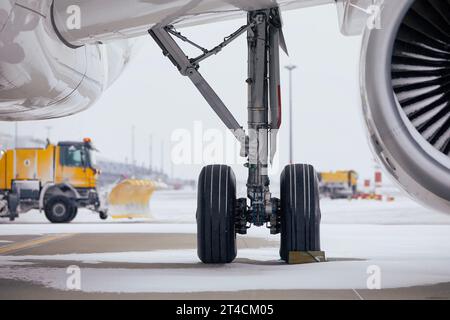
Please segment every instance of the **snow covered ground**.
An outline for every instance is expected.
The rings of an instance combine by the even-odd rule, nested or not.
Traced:
[[[15,229],[19,232],[32,232],[31,229],[39,230],[42,225],[43,233],[74,229],[78,232],[84,232],[78,225],[82,223],[89,233],[93,230],[86,224],[99,224],[91,228],[98,228],[100,232],[111,229],[116,232],[123,230],[131,230],[129,224],[139,232],[143,228],[135,225],[144,223],[173,224],[195,224],[196,198],[196,191],[163,191],[155,193],[151,201],[151,215],[149,219],[117,220],[110,219],[102,221],[95,215],[83,209],[71,225],[59,225],[52,227],[45,218],[44,214],[35,211],[22,215],[19,219],[12,223],[4,219],[0,220],[0,235]],[[400,195],[394,202],[362,200],[335,200],[323,199],[321,203],[323,224],[365,224],[388,225],[423,225],[450,224],[450,216],[432,211],[423,207],[406,197]],[[26,224],[33,224],[33,228],[25,228]],[[120,226],[114,227],[110,225],[120,222]]]
[[[247,237],[266,239],[266,247],[255,249],[240,249],[236,263],[224,266],[203,266],[199,262],[194,249],[184,250],[179,249],[141,252],[124,252],[77,254],[0,256],[0,278],[21,280],[40,284],[54,288],[65,290],[67,276],[65,268],[41,266],[43,261],[59,261],[82,265],[82,290],[88,292],[190,292],[274,289],[366,289],[371,270],[379,270],[382,288],[406,287],[450,282],[450,216],[439,214],[423,208],[403,196],[394,202],[354,201],[323,201],[322,247],[330,262],[310,265],[286,265],[278,261],[278,237],[269,235],[266,229],[252,229]],[[99,221],[97,216],[81,211],[74,223],[67,225],[53,225],[46,222],[44,217],[36,212],[25,215],[13,224],[0,220],[0,235],[32,235],[62,233],[195,233],[195,192],[162,192],[155,194],[152,204],[152,218],[147,220]],[[121,268],[102,267],[106,263],[130,263],[139,265],[132,268]]]

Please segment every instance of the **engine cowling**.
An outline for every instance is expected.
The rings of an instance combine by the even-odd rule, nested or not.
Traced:
[[[366,30],[363,38],[361,68],[361,88],[364,112],[369,133],[369,137],[375,153],[391,175],[405,191],[424,204],[446,213],[450,213],[450,0],[415,0],[393,1],[384,1],[384,7],[381,13],[381,29]]]
[[[0,1],[0,121],[11,121],[34,120],[57,118],[74,114],[86,109],[94,103],[100,97],[102,93],[120,74],[128,62],[133,49],[133,42],[126,40],[120,40],[110,44],[90,44],[76,48],[63,42],[55,31],[51,11],[53,1],[49,0],[36,1],[32,0],[10,1]]]

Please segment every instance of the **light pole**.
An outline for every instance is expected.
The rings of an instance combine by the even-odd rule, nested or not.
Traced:
[[[131,163],[134,167],[136,165],[135,150],[135,126],[133,125],[131,129]]]
[[[135,133],[136,127],[133,125],[132,124],[131,131],[131,170],[133,177],[131,178],[136,179],[136,166],[135,147]]]
[[[149,170],[152,171],[153,171],[153,140],[153,136],[151,133],[149,136]]]
[[[16,149],[18,148],[19,140],[19,126],[18,122],[15,122],[14,125],[14,148]]]
[[[164,175],[164,155],[165,145],[164,147],[165,141],[163,140],[165,139],[161,140],[161,156],[160,154],[161,158],[161,175]]]
[[[285,67],[289,72],[289,163],[293,165],[293,100],[292,71],[296,69],[298,67],[294,65],[288,65]]]
[[[51,140],[50,141],[51,136],[51,132],[52,128],[51,126],[46,126],[45,128],[47,131],[47,141],[50,142]]]

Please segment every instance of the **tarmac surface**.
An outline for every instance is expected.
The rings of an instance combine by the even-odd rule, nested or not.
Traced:
[[[288,299],[324,299],[355,300],[378,299],[430,299],[435,300],[450,299],[450,283],[445,283],[433,285],[391,289],[371,290],[247,290],[228,292],[143,293],[116,293],[88,292],[53,289],[40,284],[27,281],[7,279],[0,279],[0,299],[110,299],[194,299],[231,299],[242,300],[263,299],[267,300]],[[24,256],[40,256],[74,254],[86,254],[100,252],[111,252],[130,251],[134,252],[167,249],[196,249],[196,236],[192,234],[59,234],[39,236],[0,236],[0,255],[8,255],[20,258]],[[210,268],[202,264],[164,263],[143,263],[105,262],[93,264],[67,260],[63,261],[53,260],[25,260],[20,261],[34,263],[25,267],[29,268],[47,268],[64,270],[71,265],[78,265],[80,269],[87,268],[130,270],[187,269],[185,268],[201,269]],[[255,249],[274,244],[261,239],[253,238],[248,238],[237,241],[240,248]],[[250,264],[263,264],[276,266],[279,262],[270,262],[253,261],[249,259],[238,259],[235,263]],[[19,265],[14,268],[24,268]]]
[[[195,191],[193,192],[162,192],[154,195],[152,206],[152,216],[148,219],[138,220],[100,221],[98,217],[82,210],[72,224],[56,225],[48,223],[42,214],[35,212],[21,216],[14,222],[0,219],[0,299],[193,299],[271,300],[284,299],[333,299],[356,300],[385,299],[413,299],[450,300],[450,216],[434,213],[405,198],[399,198],[396,202],[322,201],[322,247],[327,255],[327,262],[305,265],[287,265],[279,259],[279,236],[268,236],[269,230],[251,228],[248,236],[238,236],[238,256],[234,263],[227,265],[203,265],[196,256]],[[369,267],[379,267],[382,273],[381,290],[368,290]],[[74,266],[80,270],[80,288],[71,288],[68,284],[71,274],[67,271]]]

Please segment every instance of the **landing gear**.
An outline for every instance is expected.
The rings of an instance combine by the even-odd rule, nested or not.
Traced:
[[[236,189],[236,181],[234,173],[230,167],[223,165],[212,165],[204,168],[200,175],[198,189],[197,225],[198,249],[198,255],[201,261],[205,263],[229,263],[233,261],[237,254],[235,225]]]
[[[212,50],[208,50],[188,39],[175,30],[173,26],[156,26],[148,32],[181,74],[189,78],[219,117],[241,144],[241,156],[248,159],[247,198],[236,199],[236,190],[234,174],[228,166],[209,166],[203,169],[199,179],[197,219],[198,229],[198,253],[200,260],[206,263],[230,263],[236,256],[236,234],[245,234],[250,226],[266,226],[272,234],[282,234],[282,242],[281,255],[283,260],[288,261],[288,254],[294,250],[305,250],[318,249],[320,245],[318,227],[320,216],[318,191],[314,169],[309,166],[288,166],[283,175],[298,170],[302,172],[294,175],[291,180],[283,179],[281,200],[272,197],[268,172],[269,163],[272,163],[277,147],[277,134],[281,124],[281,102],[279,48],[285,49],[280,13],[278,8],[248,12],[247,25],[241,27]],[[209,57],[220,52],[226,45],[247,31],[248,47],[248,130],[247,134],[216,93],[199,72],[200,62]],[[176,42],[173,36],[199,49],[203,52],[199,57],[190,59]],[[297,203],[308,204],[308,209],[301,209]],[[308,178],[307,183],[302,180]]]

